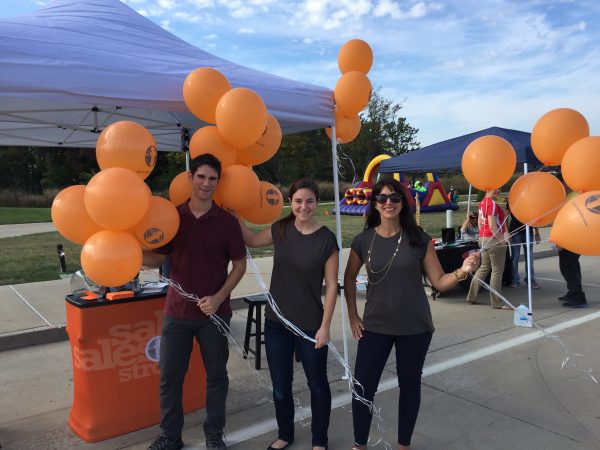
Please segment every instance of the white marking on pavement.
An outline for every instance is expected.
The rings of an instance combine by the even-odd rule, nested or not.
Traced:
[[[423,369],[423,377],[430,376],[492,355],[541,338],[545,335],[541,330],[537,330],[478,350],[467,353],[461,356],[427,366]],[[278,429],[275,419],[268,419],[245,428],[226,434],[228,444],[233,445]],[[600,318],[600,310],[596,312],[545,328],[546,334],[554,334],[569,328],[575,327]],[[338,408],[347,405],[351,402],[350,394],[342,394],[332,398],[332,408]],[[378,394],[398,387],[396,378],[392,377],[380,383],[377,390]],[[311,418],[310,408],[305,408],[304,419]],[[204,449],[204,445],[200,447],[185,447],[186,449],[195,450]]]
[[[57,326],[52,324],[40,313],[11,285],[8,285],[23,302],[33,310],[33,312],[37,314],[47,325],[52,327],[56,327]]]

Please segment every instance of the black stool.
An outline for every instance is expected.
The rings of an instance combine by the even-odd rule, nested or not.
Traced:
[[[244,339],[244,358],[245,360],[250,352],[256,356],[255,364],[256,371],[261,369],[261,345],[264,344],[264,332],[262,326],[262,308],[267,302],[267,297],[264,293],[259,295],[247,296],[243,298],[243,301],[248,304],[248,311],[245,338]],[[254,336],[254,348],[250,348],[250,338]],[[255,332],[252,332],[252,323],[255,323]]]

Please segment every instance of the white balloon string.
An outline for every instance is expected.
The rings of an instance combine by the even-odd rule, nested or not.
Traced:
[[[527,225],[531,226],[541,218],[554,211],[554,210],[562,208],[568,201],[565,201],[536,217],[525,223],[521,226],[517,228],[511,233],[499,240],[495,240],[495,243],[490,240],[485,244],[482,247],[480,251],[488,250],[494,246],[503,244],[504,243],[508,244],[508,239],[517,234],[524,229]],[[504,221],[505,223],[507,216]]]
[[[592,373],[592,368],[584,369],[579,367],[575,359],[575,358],[583,356],[581,354],[573,353],[570,349],[562,340],[559,336],[548,332],[545,328],[532,319],[534,318],[522,312],[517,308],[505,297],[482,279],[475,276],[476,275],[471,275],[473,279],[494,294],[519,315],[521,319],[525,320],[531,323],[533,327],[537,328],[544,338],[545,337],[551,339],[557,343],[562,347],[564,356],[561,365],[561,369],[570,367],[587,375],[594,383],[598,384],[597,380]]]
[[[226,322],[216,314],[207,315],[208,317],[221,333],[227,338],[233,349],[245,359],[250,370],[256,374],[267,391],[272,391],[272,385],[260,372],[253,367],[249,358],[248,352],[243,349],[239,344],[234,332]],[[171,279],[170,279],[158,274],[159,281],[166,283],[174,289],[180,296],[186,300],[197,304],[200,300],[198,296],[187,292],[182,288],[180,284]],[[156,275],[156,271],[144,270],[141,272]]]

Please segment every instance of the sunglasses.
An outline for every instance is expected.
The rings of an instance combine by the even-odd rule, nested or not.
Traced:
[[[402,200],[402,195],[398,193],[384,194],[379,193],[375,198],[376,202],[382,204],[386,203],[388,199],[393,203],[400,203]]]

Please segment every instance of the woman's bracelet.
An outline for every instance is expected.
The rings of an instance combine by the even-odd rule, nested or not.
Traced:
[[[455,269],[453,273],[457,283],[463,281],[468,277],[468,273],[465,272],[464,276],[461,278],[459,277],[458,272],[459,269]]]

